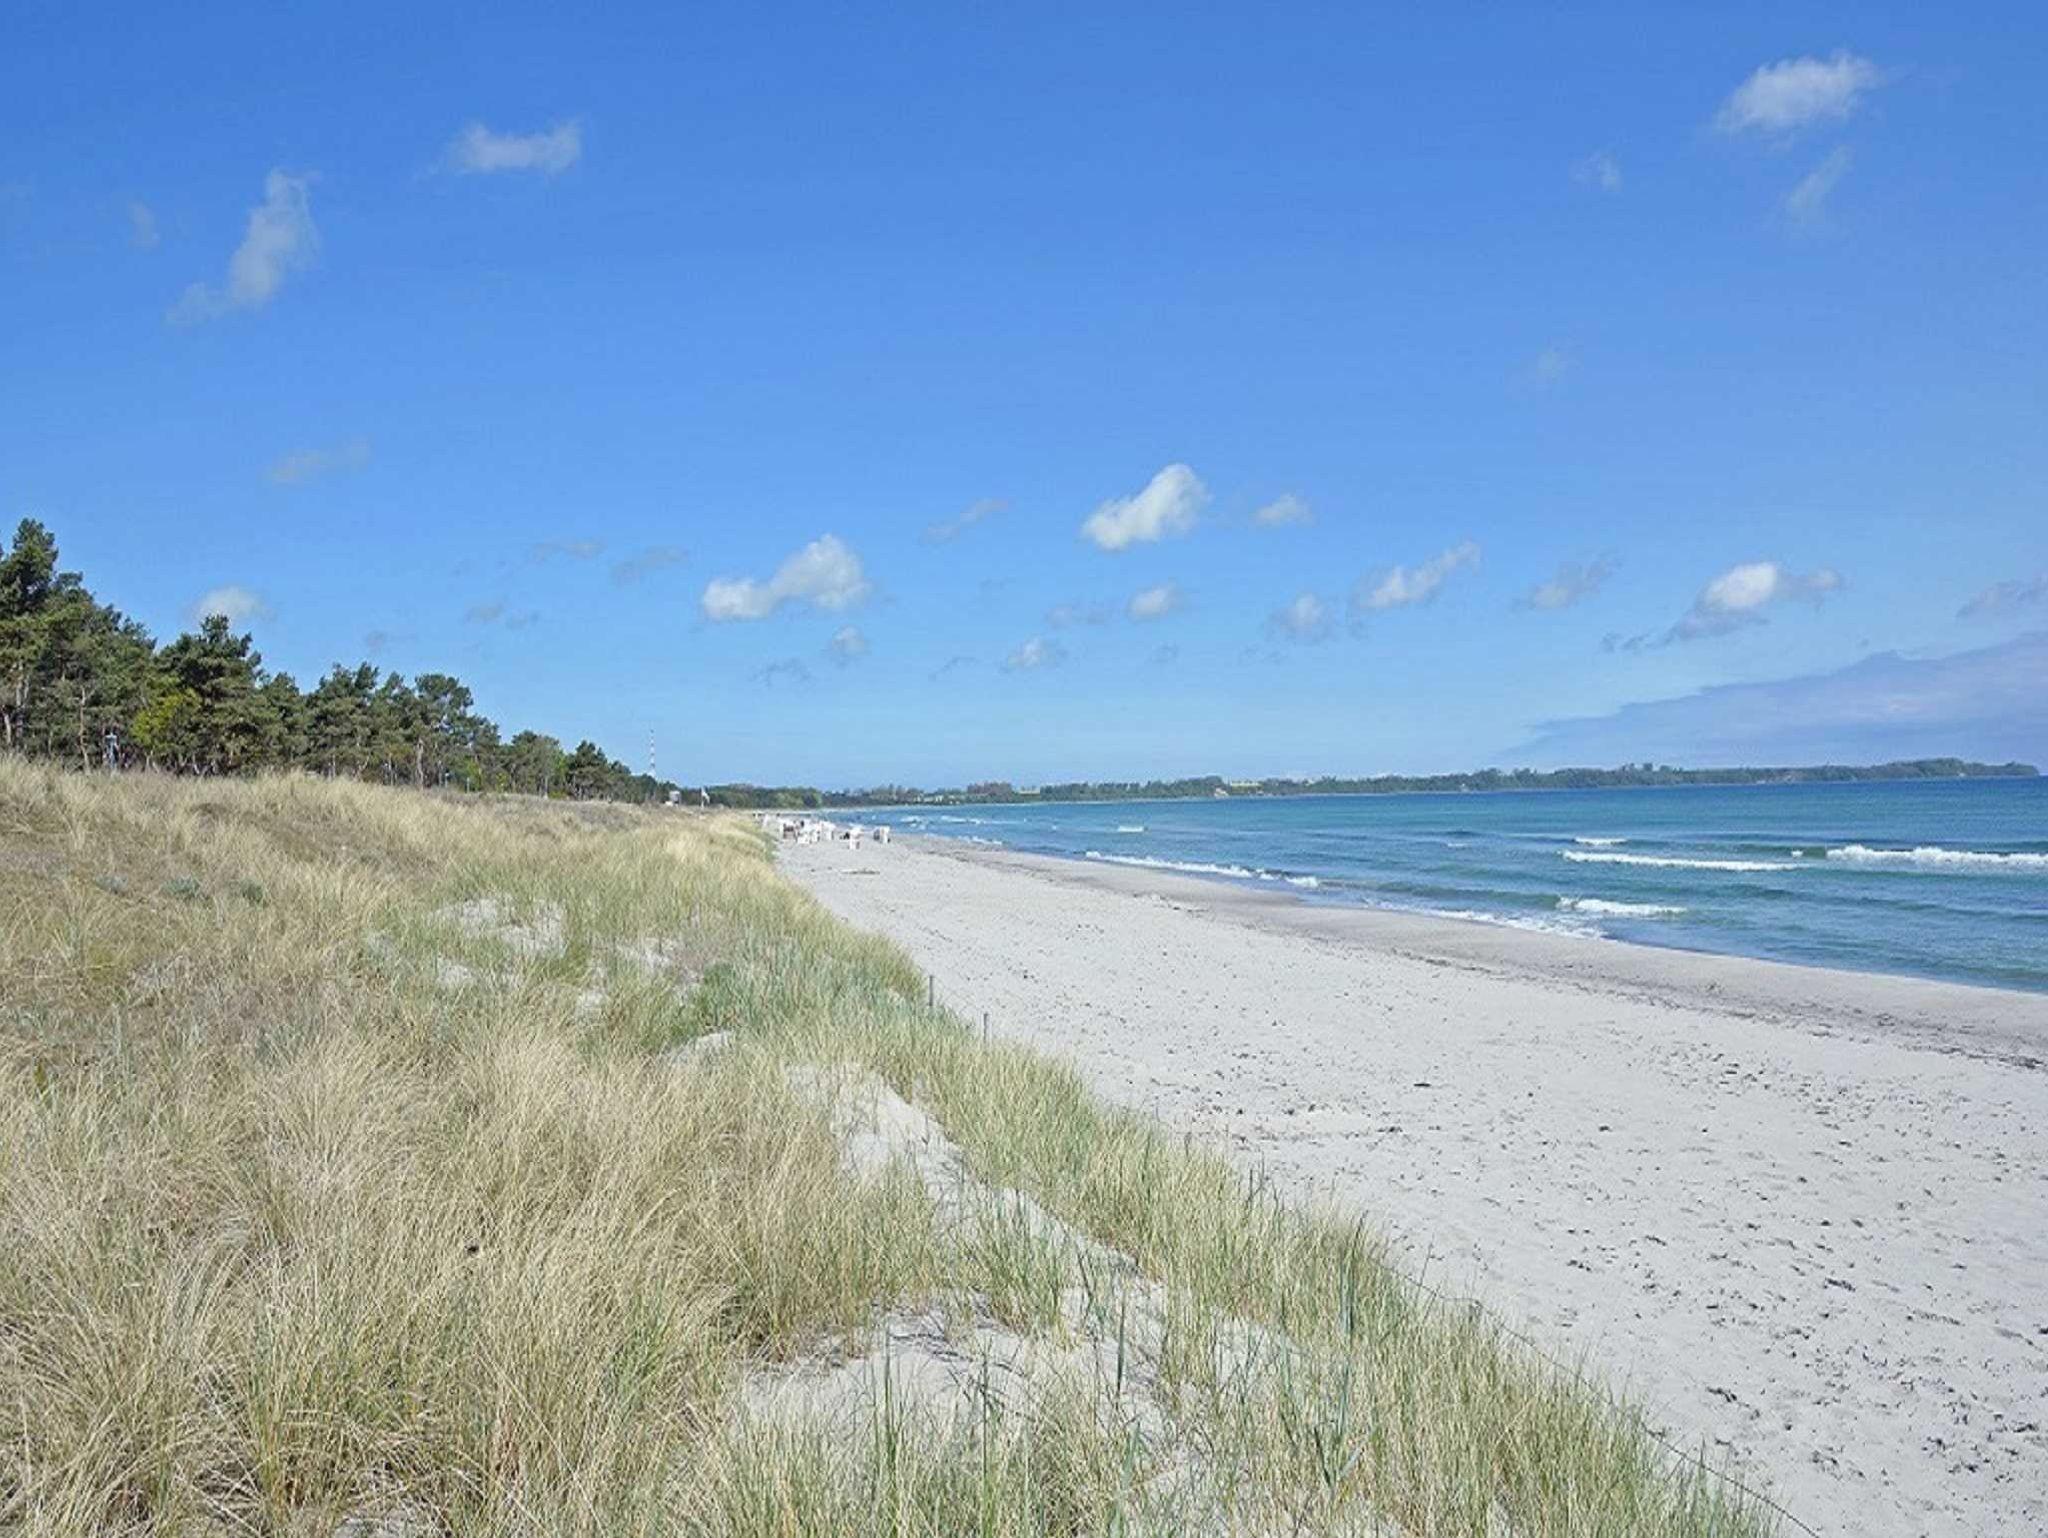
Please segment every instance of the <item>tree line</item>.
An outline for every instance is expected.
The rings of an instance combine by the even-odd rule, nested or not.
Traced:
[[[57,542],[45,526],[29,518],[0,553],[0,750],[60,760],[85,770],[145,767],[189,775],[231,775],[278,768],[386,783],[596,799],[656,800],[677,787],[624,766],[586,739],[567,751],[554,736],[526,729],[506,738],[497,724],[477,711],[470,688],[453,675],[431,671],[408,679],[370,663],[338,664],[306,690],[288,673],[267,669],[252,639],[221,614],[203,616],[198,628],[159,646],[142,625],[92,594],[78,573],[60,570]]]

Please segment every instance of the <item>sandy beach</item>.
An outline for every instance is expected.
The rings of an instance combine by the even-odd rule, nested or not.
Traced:
[[[1381,1220],[1433,1284],[1482,1298],[1556,1354],[1585,1360],[1636,1395],[1680,1443],[1732,1450],[1812,1529],[1829,1534],[2040,1534],[2048,1521],[2048,997],[1706,956],[1296,901],[1199,879],[901,839],[891,845],[783,847],[782,866],[836,913],[904,945],[955,1010],[1072,1060],[1101,1092],[1212,1141],[1305,1194],[1328,1194]]]

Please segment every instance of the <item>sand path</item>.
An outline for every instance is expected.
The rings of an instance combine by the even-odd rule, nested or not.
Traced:
[[[1482,1296],[1565,1356],[1586,1356],[1635,1394],[1680,1442],[1733,1449],[1805,1523],[1826,1534],[2040,1534],[2048,1531],[2048,1070],[2048,999],[1675,953],[1380,914],[1336,912],[1170,875],[956,851],[928,840],[784,849],[783,866],[850,922],[891,935],[934,975],[943,1001],[1074,1061],[1101,1091],[1202,1135],[1304,1190],[1327,1190],[1384,1220],[1436,1282]]]

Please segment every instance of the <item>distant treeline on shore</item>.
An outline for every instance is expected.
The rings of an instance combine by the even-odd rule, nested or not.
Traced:
[[[1301,796],[1306,795],[1585,789],[1693,785],[1735,785],[1982,778],[2036,777],[2037,766],[2019,762],[1990,764],[1949,757],[1898,761],[1875,765],[1820,765],[1777,767],[1689,768],[1643,763],[1610,768],[1479,770],[1455,775],[1239,779],[1205,776],[1168,780],[1051,783],[1023,788],[1001,781],[975,783],[959,789],[926,790],[889,784],[862,790],[823,791],[812,787],[767,787],[739,784],[706,787],[713,805],[758,809],[819,809],[914,805],[947,805]]]

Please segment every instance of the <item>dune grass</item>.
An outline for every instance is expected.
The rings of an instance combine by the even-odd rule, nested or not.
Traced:
[[[900,952],[840,925],[781,878],[747,823],[620,808],[455,800],[303,778],[234,783],[76,777],[0,759],[0,1529],[33,1533],[967,1533],[1282,1532],[1751,1535],[1773,1531],[1765,1508],[1654,1442],[1637,1412],[1402,1280],[1356,1215],[1298,1208],[1208,1151],[1092,1099],[1069,1069],[925,1011],[921,979]],[[883,1388],[856,1428],[748,1414],[748,1385],[868,1349],[878,1318],[934,1309],[962,1338],[1095,1339],[1111,1369],[1023,1395],[983,1391],[942,1413]],[[992,1200],[958,1223],[901,1159],[872,1174],[849,1165],[831,1115],[789,1070],[851,1064],[931,1113]],[[731,1033],[725,1051],[677,1052],[709,1032]]]

